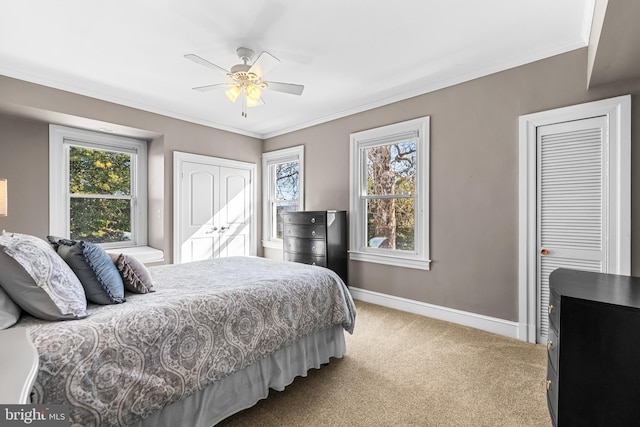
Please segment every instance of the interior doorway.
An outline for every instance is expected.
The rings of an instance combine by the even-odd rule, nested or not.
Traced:
[[[546,342],[548,292],[548,276],[554,270],[560,267],[628,275],[630,268],[630,95],[527,115],[520,118],[519,207],[519,338],[531,342]]]

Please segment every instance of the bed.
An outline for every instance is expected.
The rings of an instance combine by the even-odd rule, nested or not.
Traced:
[[[69,405],[72,426],[210,426],[266,397],[270,388],[281,390],[297,376],[304,376],[309,369],[316,368],[345,353],[344,331],[352,333],[355,321],[355,308],[346,286],[334,272],[325,268],[253,257],[233,257],[175,265],[149,267],[155,292],[142,294],[126,293],[124,303],[106,305],[88,304],[86,317],[78,320],[46,321],[24,314],[13,328],[26,327],[39,353],[40,363],[32,394],[32,403],[64,403]]]

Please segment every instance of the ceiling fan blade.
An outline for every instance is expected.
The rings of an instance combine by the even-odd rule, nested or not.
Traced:
[[[263,51],[248,71],[256,74],[259,78],[265,74],[279,64],[280,60],[266,51]]]
[[[212,63],[197,55],[193,54],[188,54],[184,55],[185,58],[212,69],[221,71],[227,74],[229,73],[229,71],[217,65]]]
[[[267,81],[263,81],[268,85],[267,88],[271,90],[290,94],[295,95],[301,95],[304,89],[303,85],[275,82]]]
[[[224,89],[228,87],[230,85],[227,83],[218,83],[220,84],[206,85],[207,86],[194,87],[193,90],[204,92],[216,89]]]

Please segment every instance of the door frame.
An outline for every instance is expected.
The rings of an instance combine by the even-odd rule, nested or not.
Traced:
[[[612,98],[520,116],[519,121],[519,248],[518,271],[518,339],[535,343],[537,335],[537,250],[536,208],[537,204],[537,157],[536,153],[537,135],[537,127],[541,126],[599,116],[607,116],[609,135],[609,160],[610,188],[608,205],[610,221],[612,225],[609,244],[610,251],[608,265],[604,267],[611,273],[629,275],[631,258],[631,231],[630,227],[631,195],[631,95]]]
[[[250,173],[250,198],[251,202],[250,213],[250,256],[256,256],[257,252],[257,218],[256,211],[257,197],[255,176],[256,178],[257,165],[252,163],[209,156],[176,151],[173,154],[173,247],[172,262],[175,264],[179,263],[181,258],[181,245],[182,237],[181,222],[182,220],[180,206],[183,199],[180,182],[183,172],[183,164],[186,162],[195,163],[199,163],[212,166],[227,167],[248,170]]]

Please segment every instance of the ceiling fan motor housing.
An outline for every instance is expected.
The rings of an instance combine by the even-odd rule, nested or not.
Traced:
[[[234,80],[238,84],[243,87],[252,84],[264,88],[267,86],[264,82],[262,82],[256,74],[252,72],[249,72],[251,66],[245,63],[246,64],[239,64],[232,66],[228,76]]]
[[[242,73],[246,74],[250,74],[248,72],[251,67],[250,65],[246,64],[237,64],[233,66],[232,66],[229,73],[233,75]],[[255,74],[251,73],[252,74],[255,76]]]
[[[254,56],[254,51],[248,48],[243,47],[239,47],[236,51],[238,56],[245,64],[250,61],[251,61]]]

